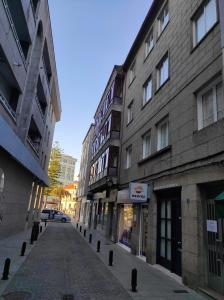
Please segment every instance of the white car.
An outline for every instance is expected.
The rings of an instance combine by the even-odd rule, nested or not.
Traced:
[[[60,211],[51,209],[44,209],[41,213],[41,220],[43,221],[48,220],[65,222],[70,222],[71,220],[71,218],[67,215]]]

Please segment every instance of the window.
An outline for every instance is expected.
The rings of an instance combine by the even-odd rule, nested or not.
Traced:
[[[125,168],[127,169],[131,167],[131,163],[132,153],[132,146],[129,146],[126,150],[126,163]]]
[[[164,121],[160,122],[157,126],[157,149],[158,151],[168,146],[169,142],[168,134],[169,135],[168,119],[166,118]]]
[[[143,106],[148,102],[151,100],[152,96],[152,81],[151,76],[144,85],[143,88]]]
[[[168,52],[162,59],[158,65],[157,68],[157,89],[161,87],[166,81],[169,77],[169,61]]]
[[[143,159],[150,155],[151,153],[151,136],[150,132],[145,133],[142,137],[142,157]]]
[[[197,98],[198,120],[198,130],[199,130],[211,124],[224,117],[224,105],[223,90],[223,86],[221,82],[217,81],[211,84],[204,90],[200,93],[199,93]]]
[[[147,38],[146,37],[145,46],[145,59],[151,51],[154,45],[153,34],[153,30],[151,30]]]
[[[129,124],[133,119],[133,101],[128,105],[127,112],[127,124]]]
[[[213,26],[217,21],[217,5],[216,0],[209,0],[205,1],[203,6],[198,11],[193,19],[193,30],[194,46],[200,41]]]
[[[168,3],[166,3],[166,4],[162,10],[158,18],[158,35],[159,37],[165,28],[169,21],[169,16]]]
[[[130,68],[129,73],[129,84],[131,84],[135,77],[135,63],[134,61]]]

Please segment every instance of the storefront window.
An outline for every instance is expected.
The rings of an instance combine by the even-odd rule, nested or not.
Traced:
[[[119,232],[119,242],[129,247],[130,247],[131,237],[132,228],[133,214],[133,209],[132,204],[124,204],[124,205],[123,209],[122,207],[120,213]]]

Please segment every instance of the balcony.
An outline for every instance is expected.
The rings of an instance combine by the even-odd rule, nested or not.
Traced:
[[[37,105],[40,113],[43,120],[44,122],[46,118],[47,105],[47,102],[44,91],[40,77],[39,75],[37,86],[36,100]]]
[[[33,14],[35,20],[35,18],[37,9],[39,1],[40,0],[31,0],[30,2]]]
[[[52,72],[51,68],[50,59],[48,48],[46,40],[45,40],[44,44],[43,53],[42,62],[43,60],[43,66],[47,80],[49,86],[50,82],[52,76]]]
[[[105,180],[109,177],[112,178],[117,177],[118,159],[119,152],[119,148],[114,146],[111,146],[106,149],[96,161],[92,164],[90,172],[90,177],[89,184],[90,190],[101,187],[105,185],[107,181]]]
[[[15,0],[3,0],[3,4],[13,33],[19,51],[23,62],[25,67],[26,67],[26,61],[31,41],[23,9],[21,1]]]
[[[111,142],[115,140],[119,140],[120,138],[121,117],[121,113],[116,111],[112,111],[108,118],[102,126],[99,132],[92,143],[92,158],[94,158],[108,141],[111,140]]]
[[[33,117],[32,116],[28,132],[27,139],[28,142],[33,150],[37,156],[39,156],[40,148],[42,137],[39,130]]]
[[[19,95],[20,94],[18,85],[14,77],[11,69],[9,64],[3,51],[0,46],[0,102],[1,104],[10,116],[11,117],[12,117],[14,121],[16,118],[16,112],[18,103]]]
[[[108,115],[112,110],[121,112],[122,101],[123,81],[123,77],[121,74],[117,74],[117,75],[111,84],[110,88],[105,97],[101,102],[99,106],[95,115],[95,130],[98,131],[99,129],[108,117]]]

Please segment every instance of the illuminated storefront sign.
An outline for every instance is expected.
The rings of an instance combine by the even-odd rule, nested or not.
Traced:
[[[134,202],[146,202],[148,197],[148,184],[132,182],[129,185],[129,198]]]

